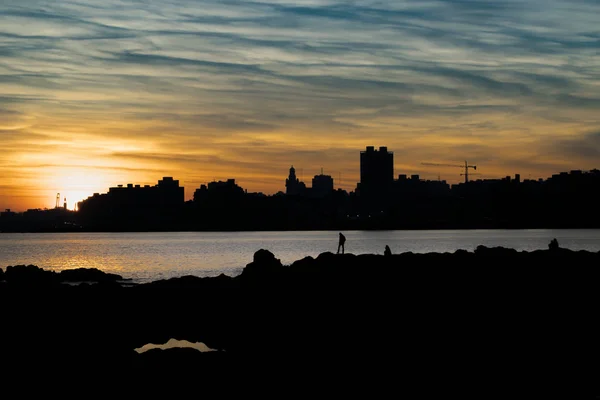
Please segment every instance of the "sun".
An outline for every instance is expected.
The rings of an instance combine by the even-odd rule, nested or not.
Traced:
[[[55,189],[59,207],[62,207],[66,201],[67,208],[71,210],[76,210],[77,203],[91,196],[95,193],[101,193],[106,191],[109,186],[106,177],[98,174],[90,174],[77,169],[62,171],[59,175],[54,177],[52,184]]]

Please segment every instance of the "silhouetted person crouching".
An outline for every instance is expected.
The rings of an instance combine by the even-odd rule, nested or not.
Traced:
[[[384,252],[384,256],[391,256],[392,254],[390,247],[387,245],[386,244]]]
[[[344,254],[344,247],[346,239],[344,235],[340,232],[339,235],[339,241],[338,245],[337,254],[341,253],[340,252],[340,247],[342,251],[342,254]]]

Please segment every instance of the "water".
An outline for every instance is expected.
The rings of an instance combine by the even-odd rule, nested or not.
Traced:
[[[252,259],[254,252],[262,248],[270,250],[286,265],[307,256],[316,256],[323,252],[337,250],[338,231],[321,231],[297,232],[216,232],[99,233],[0,233],[0,267],[22,264],[31,264],[56,271],[81,267],[101,269],[106,272],[116,273],[140,283],[185,275],[216,276],[222,273],[236,277]],[[372,253],[383,254],[385,245],[389,245],[393,253],[411,251],[415,253],[438,252],[453,252],[458,249],[473,250],[479,245],[508,247],[528,251],[546,249],[550,240],[556,237],[561,247],[579,250],[600,251],[600,230],[422,230],[418,231],[346,231],[346,252],[355,254]]]

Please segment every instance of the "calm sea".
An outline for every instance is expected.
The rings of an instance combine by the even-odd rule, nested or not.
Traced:
[[[310,255],[314,257],[325,251],[337,251],[338,231],[320,231],[296,232],[226,232],[110,233],[0,233],[0,267],[22,264],[33,264],[46,269],[59,270],[83,267],[100,269],[107,272],[116,273],[140,283],[185,275],[216,276],[222,273],[231,276],[239,275],[246,264],[252,261],[254,252],[262,248],[270,250],[286,265]],[[389,245],[393,253],[453,252],[458,249],[473,250],[479,245],[508,247],[528,251],[547,248],[548,242],[556,237],[561,247],[579,250],[600,251],[600,230],[420,230],[416,231],[347,231],[346,253],[360,254],[369,253],[383,254],[385,245]]]

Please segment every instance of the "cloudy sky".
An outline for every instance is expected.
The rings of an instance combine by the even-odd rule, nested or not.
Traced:
[[[73,206],[74,202],[118,184],[154,184],[164,176],[173,176],[185,186],[187,199],[202,182],[235,178],[244,189],[271,194],[283,189],[289,167],[293,164],[307,183],[322,167],[344,189],[353,191],[359,178],[359,152],[367,146],[386,146],[394,152],[395,174],[418,174],[427,179],[444,179],[453,184],[461,180],[461,168],[425,166],[421,163],[476,164],[481,178],[495,178],[520,173],[523,178],[544,178],[563,170],[600,168],[600,3],[596,0],[246,0],[2,0],[0,10],[0,208],[22,209],[54,206],[57,191]]]

